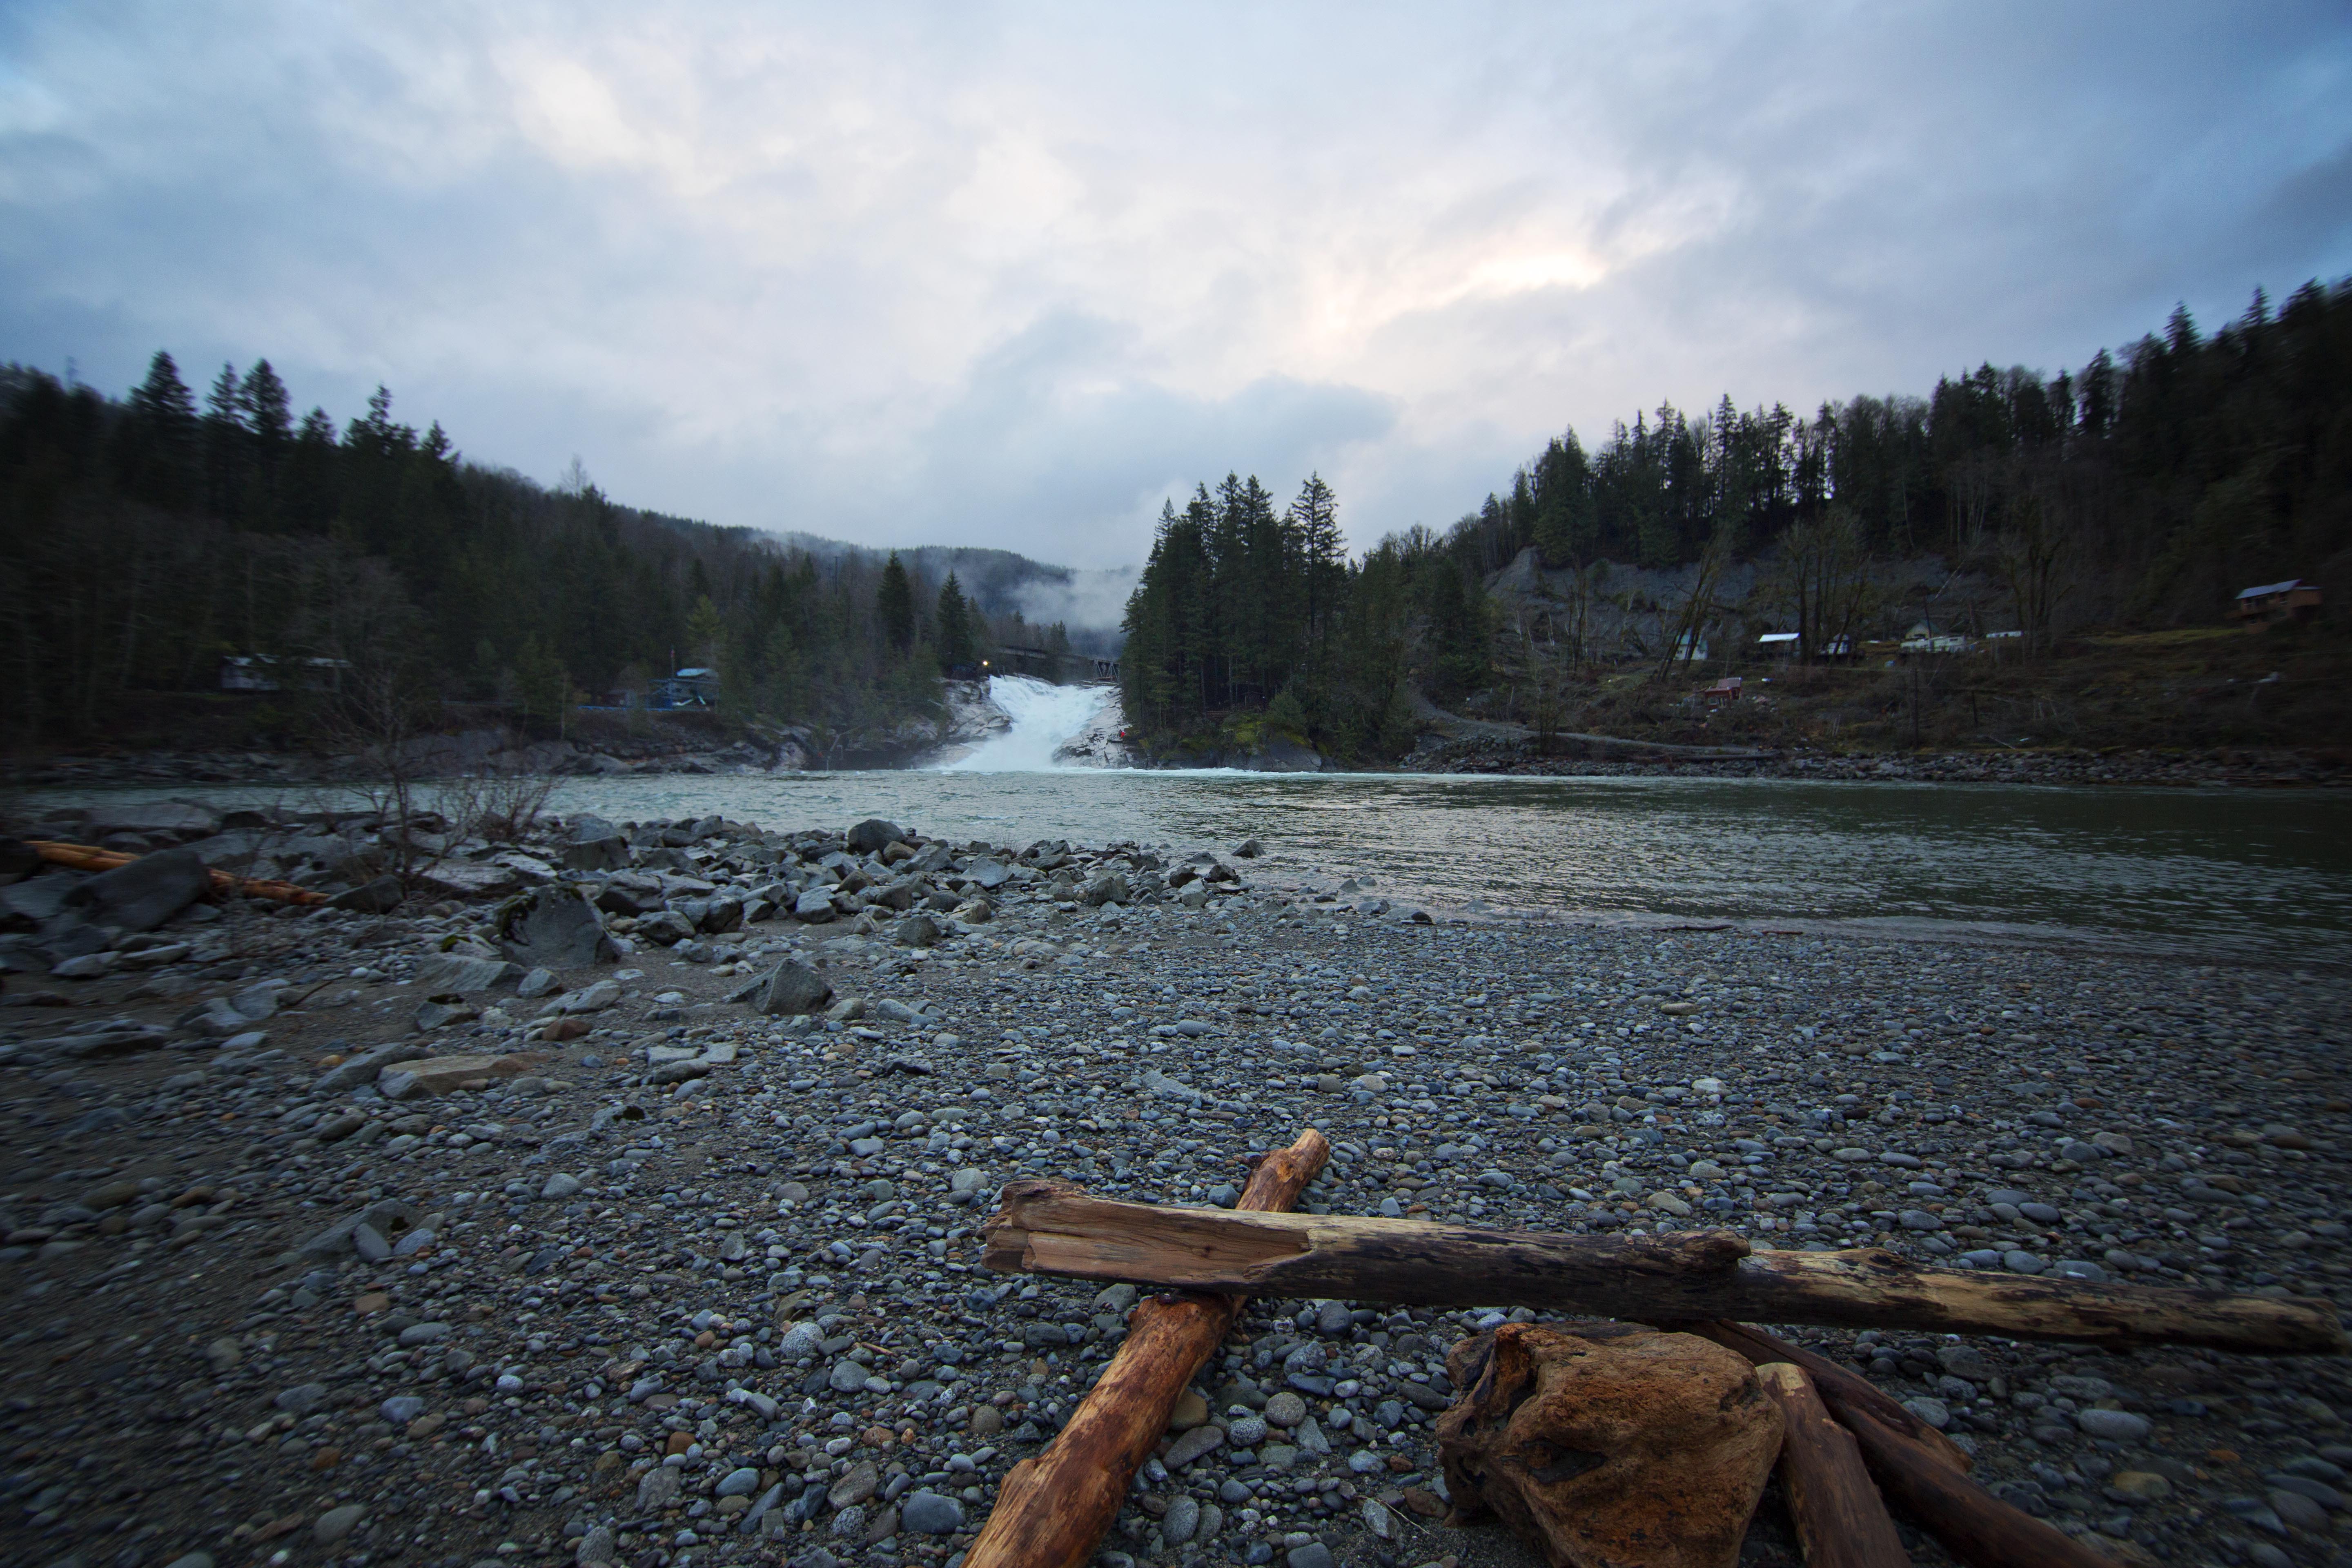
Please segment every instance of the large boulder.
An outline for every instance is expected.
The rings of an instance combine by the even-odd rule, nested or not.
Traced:
[[[430,1056],[433,1047],[424,1042],[404,1039],[348,1058],[315,1079],[312,1087],[313,1093],[337,1093],[374,1082],[385,1068]]]
[[[885,819],[870,818],[858,823],[849,830],[846,840],[849,850],[858,854],[877,853],[894,841],[903,841],[907,835],[899,826]]]
[[[512,1079],[523,1075],[550,1059],[545,1052],[521,1052],[495,1057],[474,1054],[421,1058],[382,1069],[377,1081],[378,1092],[387,1099],[396,1100],[450,1092],[469,1085]]]
[[[666,910],[639,920],[634,933],[636,939],[649,944],[667,947],[690,938],[694,933],[694,925],[681,912]]]
[[[550,885],[513,900],[502,910],[498,922],[499,946],[509,960],[523,966],[566,970],[614,961],[618,956],[595,909],[577,891],[563,885]]]
[[[88,910],[95,921],[137,931],[152,930],[168,921],[210,890],[209,873],[201,857],[189,849],[174,849],[146,855],[93,877],[67,895],[65,903]]]
[[[1438,1419],[1437,1430],[1455,1526],[1494,1513],[1555,1564],[1593,1568],[1638,1563],[1653,1568],[1731,1568],[1780,1448],[1784,1420],[1743,1356],[1696,1336],[1595,1324],[1580,1333],[1534,1324],[1508,1324],[1458,1344],[1448,1358],[1448,1374],[1465,1393]]]
[[[813,969],[806,964],[786,961],[753,987],[748,988],[749,997],[757,1011],[767,1016],[809,1014],[822,1008],[833,996],[832,987]]]
[[[665,892],[658,878],[633,873],[625,873],[609,879],[597,894],[596,906],[606,913],[625,917],[638,917],[659,912],[665,906]]]
[[[584,871],[610,871],[624,868],[630,864],[629,848],[625,839],[616,833],[604,837],[564,846],[562,854],[562,863],[570,869]]]
[[[386,1197],[373,1204],[358,1213],[347,1216],[305,1241],[298,1250],[303,1258],[316,1259],[333,1258],[354,1252],[353,1235],[363,1225],[385,1239],[399,1237],[422,1220],[424,1215],[411,1202],[396,1197]]]
[[[0,834],[0,875],[14,878],[31,877],[41,869],[43,864],[40,854],[21,839]]]
[[[52,870],[0,889],[0,915],[12,916],[24,922],[41,923],[56,918],[66,907],[68,898],[90,879],[77,870]]]
[[[793,912],[795,919],[809,923],[824,923],[834,920],[837,912],[829,891],[822,888],[813,888],[800,894],[794,902]]]

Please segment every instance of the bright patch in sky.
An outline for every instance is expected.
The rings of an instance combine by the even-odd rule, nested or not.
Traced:
[[[271,358],[300,400],[348,418],[382,381],[409,420],[440,419],[471,456],[553,479],[574,456],[619,500],[719,521],[889,543],[989,543],[1087,567],[1139,561],[1162,499],[1239,469],[1286,498],[1313,468],[1335,485],[1351,540],[1457,517],[1570,423],[1591,443],[1641,408],[1915,393],[1983,360],[2055,370],[2157,326],[2179,300],[2209,321],[2352,267],[2352,32],[2340,5],[1948,5],[921,6],[310,5],[281,0],[91,5],[25,0],[0,12],[0,354],[121,390],[165,346],[201,385],[223,359]]]

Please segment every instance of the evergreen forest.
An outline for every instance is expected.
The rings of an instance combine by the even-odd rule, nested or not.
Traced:
[[[394,688],[408,700],[496,703],[525,728],[554,733],[571,710],[693,666],[719,670],[720,710],[841,734],[936,712],[942,673],[976,663],[999,633],[950,574],[938,583],[863,551],[819,556],[747,529],[722,529],[613,503],[578,469],[557,489],[465,459],[437,423],[421,432],[396,418],[383,389],[341,429],[321,408],[296,419],[288,389],[267,361],[221,370],[200,404],[168,353],[157,353],[143,382],[121,400],[20,366],[0,370],[0,595],[9,618],[0,702],[12,742],[99,736],[126,693],[215,690],[224,657],[343,660],[362,685]]]
[[[1604,655],[1591,631],[1613,583],[1620,625],[1645,607],[1648,631],[1629,651],[1666,667],[1727,633],[1795,632],[1809,660],[1901,631],[1898,605],[1873,587],[1893,563],[1920,563],[1985,584],[1967,631],[2014,631],[2029,657],[2048,657],[2080,627],[2162,627],[2220,621],[2242,587],[2294,576],[2323,582],[2338,605],[2352,588],[2352,279],[2302,287],[2277,310],[2259,292],[2242,316],[2209,335],[2179,309],[2161,331],[2054,376],[1985,364],[1919,395],[1860,396],[1801,416],[1784,407],[1643,412],[1590,448],[1567,430],[1443,534],[1417,527],[1345,560],[1329,489],[1315,477],[1281,510],[1255,479],[1233,477],[1164,508],[1145,571],[1128,608],[1123,681],[1130,720],[1159,738],[1201,737],[1233,710],[1262,710],[1273,727],[1341,756],[1395,756],[1411,736],[1412,686],[1444,703],[1547,660],[1565,677],[1630,648],[1622,637]],[[1542,625],[1510,625],[1490,587],[1508,567],[1542,586]]]

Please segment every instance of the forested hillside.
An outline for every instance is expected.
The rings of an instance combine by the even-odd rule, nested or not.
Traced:
[[[895,612],[885,614],[887,560],[859,552],[823,561],[749,530],[725,530],[614,504],[579,474],[559,489],[464,459],[437,423],[422,433],[394,418],[385,392],[340,430],[321,408],[296,419],[288,389],[267,362],[220,371],[201,407],[168,354],[157,353],[144,382],[120,401],[21,367],[0,371],[0,597],[9,616],[0,709],[14,742],[102,733],[110,706],[126,693],[214,689],[224,655],[335,658],[426,705],[442,698],[505,702],[515,721],[548,728],[564,707],[692,665],[717,667],[732,712],[838,730],[885,724],[934,705],[943,663],[970,662],[992,634],[951,584],[899,570]]]
[[[1167,509],[1130,611],[1124,676],[1130,714],[1163,737],[1197,733],[1220,711],[1266,706],[1276,725],[1341,756],[1394,754],[1409,678],[1444,701],[1499,681],[1573,683],[1598,661],[1670,661],[1777,628],[1799,634],[1804,660],[1903,630],[1921,604],[1888,589],[1895,578],[1965,577],[1980,590],[1930,605],[1968,633],[2016,630],[2028,656],[2049,658],[2080,627],[2147,628],[2218,622],[2241,587],[2294,576],[2323,581],[2337,615],[2352,587],[2352,280],[2304,286],[2276,312],[2259,293],[2245,315],[2208,337],[2179,310],[2163,331],[2057,375],[1984,365],[1921,396],[1860,396],[1801,416],[1781,406],[1740,412],[1727,398],[1704,416],[1661,405],[1589,449],[1568,430],[1442,537],[1419,528],[1342,562],[1329,491],[1317,479],[1279,516],[1256,479],[1234,479]],[[1485,589],[1516,562],[1519,614],[1508,617]]]

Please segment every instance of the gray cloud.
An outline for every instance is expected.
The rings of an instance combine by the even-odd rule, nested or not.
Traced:
[[[576,452],[616,496],[691,516],[885,543],[990,543],[1092,568],[1139,561],[1161,499],[1239,468],[1284,495],[1311,468],[1335,483],[1352,539],[1458,515],[1563,425],[1595,438],[1639,407],[1916,391],[1981,359],[2058,367],[2158,325],[2178,299],[2209,320],[2352,266],[2352,27],[2339,5],[2042,5],[1156,8],[948,6],[875,16],[751,5],[310,7],[288,0],[95,5],[29,0],[0,12],[0,353],[121,388],[164,345],[192,374],[267,353],[309,402],[348,416],[382,380],[410,419],[440,418],[471,454],[552,479]]]

